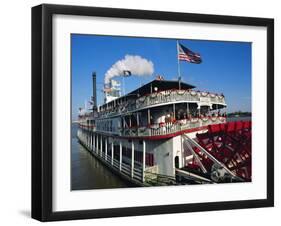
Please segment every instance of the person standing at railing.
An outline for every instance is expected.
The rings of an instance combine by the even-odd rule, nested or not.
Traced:
[[[173,112],[170,113],[171,117],[171,121],[173,124],[176,120]]]
[[[169,115],[168,111],[166,111],[165,122],[166,123],[168,123],[170,120],[170,113]]]
[[[154,124],[154,119],[152,115],[150,115],[150,125]]]

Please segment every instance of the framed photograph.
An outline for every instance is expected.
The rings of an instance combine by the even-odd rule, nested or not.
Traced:
[[[32,8],[32,217],[41,221],[47,221],[187,212],[266,207],[274,206],[274,19],[152,11],[43,4]]]

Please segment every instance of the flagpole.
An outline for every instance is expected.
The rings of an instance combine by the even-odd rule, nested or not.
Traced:
[[[123,90],[123,97],[125,94],[125,83],[124,76],[122,76]]]
[[[179,43],[177,39],[177,54],[178,68],[178,77],[179,89],[181,89],[181,77],[180,68],[179,53]]]

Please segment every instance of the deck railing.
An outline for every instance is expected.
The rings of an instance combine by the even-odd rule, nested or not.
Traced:
[[[223,95],[214,94],[214,93],[205,92],[190,90],[164,90],[166,91],[156,92],[140,97],[135,100],[131,100],[126,103],[119,104],[119,105],[113,108],[103,112],[100,112],[99,115],[101,117],[109,117],[120,114],[126,113],[134,110],[165,103],[170,103],[179,101],[192,102],[198,102],[200,105],[200,102],[205,104],[210,105],[214,103],[217,104],[225,104],[225,99]]]
[[[113,134],[128,137],[141,136],[139,137],[154,136],[165,135],[172,134],[178,132],[195,128],[203,127],[209,125],[223,123],[227,122],[226,121],[226,117],[222,116],[209,116],[205,117],[197,117],[189,119],[178,120],[174,122],[163,123],[150,125],[148,126],[136,127],[120,129],[119,132]],[[96,132],[96,127],[94,126],[81,126],[80,124],[80,127],[88,131],[92,132]],[[104,131],[102,132],[106,133],[108,132]]]
[[[159,104],[173,102],[181,101],[196,102],[202,102],[211,104],[212,103],[225,104],[225,99],[223,95],[219,95],[206,92],[195,91],[191,90],[165,90],[167,91],[158,92],[154,93],[141,97],[136,100],[136,108],[142,108]]]
[[[226,121],[226,117],[213,117],[209,116],[211,117],[199,118],[193,118],[189,120],[186,119],[173,122],[159,124],[155,124],[148,127],[130,128],[124,128],[120,135],[123,136],[138,136],[142,137],[149,136],[155,136],[172,134],[178,132],[188,130],[190,129],[202,127],[213,124],[225,123]]]
[[[93,146],[89,143],[89,139],[87,138],[87,134],[82,131],[83,130],[78,130],[78,131],[77,135],[81,143],[92,153],[99,159],[103,161],[105,164],[127,177],[147,186],[152,185],[160,185],[175,184],[175,178],[170,176],[158,174],[158,165],[150,166],[146,166],[144,172],[142,167],[139,163],[135,161],[134,163],[133,174],[132,173],[132,167],[130,163],[123,161],[121,163],[121,169],[120,167],[120,163],[119,159],[112,159],[111,155],[106,155],[104,151],[93,149]]]
[[[135,161],[134,167],[133,170],[133,174],[132,176],[131,165],[129,163],[122,161],[120,169],[120,161],[117,159],[112,158],[110,155],[106,155],[104,151],[98,150],[97,149],[93,150],[93,148],[90,144],[87,138],[87,134],[85,134],[80,130],[79,129],[77,135],[81,143],[98,158],[102,160],[109,166],[110,166],[121,173],[133,179],[142,183],[143,181],[143,173],[142,166]]]

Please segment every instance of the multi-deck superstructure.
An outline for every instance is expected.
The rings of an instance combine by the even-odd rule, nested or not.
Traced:
[[[118,174],[134,183],[141,185],[154,185],[185,183],[211,183],[221,181],[242,181],[246,180],[238,174],[208,150],[198,143],[198,136],[208,133],[210,125],[226,125],[226,114],[221,112],[226,106],[224,94],[210,93],[206,91],[196,91],[194,86],[183,82],[164,80],[162,76],[148,83],[125,95],[121,95],[116,81],[112,80],[110,85],[105,90],[105,103],[97,107],[96,82],[96,76],[94,72],[93,77],[93,104],[90,110],[80,108],[78,137],[81,143],[96,157]],[[210,167],[203,166],[205,159],[210,159]]]

